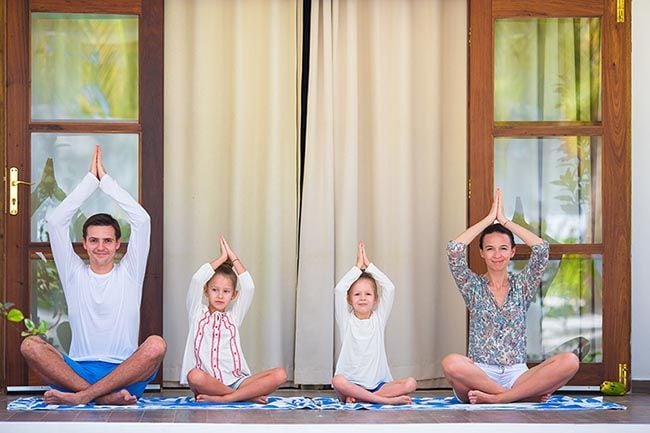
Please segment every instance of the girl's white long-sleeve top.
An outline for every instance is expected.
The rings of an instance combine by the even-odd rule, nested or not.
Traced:
[[[189,323],[189,330],[184,353],[180,379],[180,384],[187,384],[187,374],[193,368],[199,368],[216,378],[225,385],[230,385],[242,377],[249,376],[251,372],[242,353],[239,333],[239,328],[252,302],[254,294],[254,283],[250,274],[246,271],[238,276],[238,288],[236,298],[232,300],[226,311],[210,313],[204,293],[204,285],[214,274],[214,270],[210,264],[206,263],[199,268],[192,278],[188,291],[186,300]]]
[[[337,364],[335,374],[343,376],[350,381],[368,389],[373,389],[383,382],[389,382],[393,380],[389,368],[385,351],[384,334],[386,323],[391,311],[394,298],[395,286],[374,264],[370,264],[366,270],[376,281],[378,288],[379,302],[369,318],[364,320],[358,319],[351,310],[347,301],[347,291],[363,272],[355,266],[342,277],[335,288],[335,317],[342,341],[342,345]]]

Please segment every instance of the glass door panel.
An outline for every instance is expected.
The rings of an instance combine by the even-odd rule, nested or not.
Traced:
[[[494,184],[502,189],[505,197],[504,211],[516,221],[553,244],[602,243],[602,201],[601,192],[602,152],[601,137],[564,136],[560,137],[503,137],[494,139]]]
[[[102,145],[104,164],[108,173],[135,198],[139,198],[139,134],[83,134],[35,133],[32,136],[31,151],[31,242],[49,242],[45,229],[45,215],[49,209],[57,206],[76,186],[88,171],[95,144]],[[119,206],[98,189],[83,205],[79,213],[75,218],[71,230],[71,236],[74,242],[82,242],[82,225],[86,218],[96,213],[110,213],[118,220],[122,229],[122,242],[128,242],[130,231],[125,214]]]
[[[57,13],[31,13],[31,115],[33,120],[138,120],[139,105],[138,98],[138,17],[133,15],[65,14]]]
[[[546,18],[542,19],[499,19],[495,20],[494,105],[494,120],[501,121],[600,121],[602,113],[601,90],[601,18]]]
[[[583,363],[602,362],[603,355],[602,348],[602,255],[594,255],[564,254],[560,260],[550,260],[542,280],[541,285],[527,313],[527,349],[529,362],[540,362],[560,352],[574,352]],[[516,260],[511,263],[511,271],[523,270],[527,260]]]
[[[31,309],[33,320],[39,323],[43,319],[48,325],[48,330],[45,336],[47,341],[60,351],[67,354],[70,348],[71,334],[67,306],[56,266],[50,254],[46,255],[40,251],[35,253],[39,258],[31,260],[30,269],[30,291]]]

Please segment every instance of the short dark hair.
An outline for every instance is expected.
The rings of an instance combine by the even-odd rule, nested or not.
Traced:
[[[480,236],[479,241],[479,245],[480,249],[483,249],[483,240],[486,235],[493,233],[501,233],[506,235],[510,238],[511,247],[515,248],[515,242],[513,233],[506,227],[499,223],[494,224],[490,225],[483,230]]]
[[[218,275],[221,275],[229,279],[232,283],[235,291],[237,287],[237,282],[238,278],[230,263],[226,262],[227,263],[223,263],[215,269],[214,273],[206,283],[203,290],[207,290],[207,286],[209,282]]]
[[[84,241],[87,236],[87,230],[89,226],[112,226],[115,231],[115,236],[116,240],[120,240],[121,236],[121,230],[118,221],[114,217],[109,214],[103,213],[99,213],[93,215],[86,220],[83,226],[82,232]]]

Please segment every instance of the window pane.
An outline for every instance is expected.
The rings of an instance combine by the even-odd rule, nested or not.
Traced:
[[[601,173],[602,149],[600,137],[566,136],[564,137],[496,138],[494,142],[494,186],[502,188],[504,199],[504,210],[509,217],[552,243],[567,244],[602,243],[602,220]]]
[[[67,306],[56,266],[52,258],[48,260],[44,253],[41,258],[31,260],[30,284],[31,290],[30,298],[32,303],[30,311],[35,312],[36,318],[47,322],[49,329],[45,337],[54,347],[67,354],[70,348],[71,334]]]
[[[32,135],[31,152],[31,242],[49,242],[44,220],[48,210],[58,205],[77,185],[88,171],[95,145],[99,143],[102,147],[102,155],[106,172],[118,181],[120,185],[134,197],[138,198],[139,182],[139,138],[137,134],[62,134],[36,133]],[[96,213],[110,213],[118,220],[122,229],[122,242],[128,242],[130,228],[125,214],[119,206],[102,191],[98,190],[82,205],[79,213],[74,217],[71,232],[72,239],[76,242],[82,242],[82,226],[86,218]]]
[[[495,121],[601,121],[601,23],[599,18],[547,18],[543,19],[501,19],[495,21],[494,109]]]
[[[529,362],[540,362],[559,352],[574,352],[584,362],[602,362],[602,256],[564,255],[561,260],[550,260],[544,275],[541,286],[527,313],[527,349]],[[522,269],[528,261],[518,260],[511,263],[513,272]]]
[[[138,16],[111,15],[32,13],[31,20],[31,95],[32,101],[31,114],[33,120],[138,120]]]

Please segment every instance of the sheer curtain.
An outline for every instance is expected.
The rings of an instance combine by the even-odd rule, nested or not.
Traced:
[[[297,247],[297,191],[299,67],[300,10],[297,1],[208,1],[166,0],[165,7],[165,146],[164,336],[169,344],[164,371],[164,380],[177,381],[187,332],[185,297],[190,278],[198,266],[219,255],[218,236],[223,233],[250,271],[256,284],[255,299],[241,329],[243,350],[249,364],[254,371],[283,365],[292,375]]]
[[[333,285],[354,263],[357,240],[365,240],[369,258],[392,279],[398,288],[386,335],[386,348],[393,376],[429,379],[441,377],[439,363],[446,352],[465,350],[465,315],[461,299],[449,279],[444,252],[446,240],[464,228],[464,190],[465,106],[465,43],[458,43],[458,31],[464,36],[466,6],[464,1],[346,1],[324,0],[312,2],[307,131],[299,249],[296,322],[295,383],[329,383],[340,344],[333,328]]]

